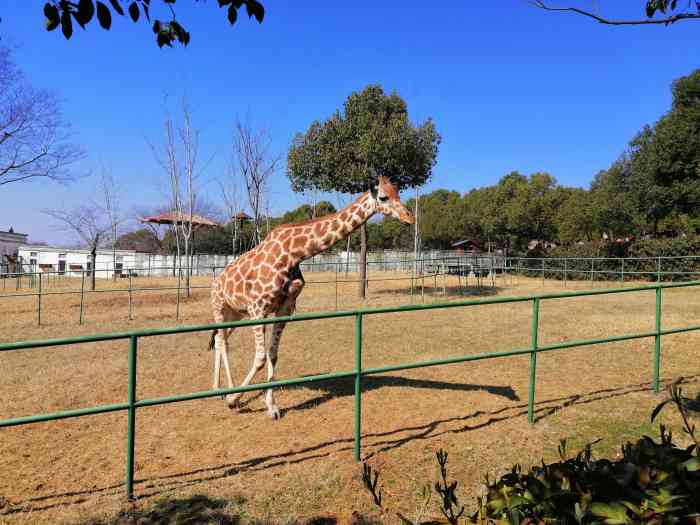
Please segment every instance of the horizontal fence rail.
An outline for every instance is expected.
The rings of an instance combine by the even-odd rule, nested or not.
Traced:
[[[543,286],[549,278],[561,282],[564,288],[573,281],[587,283],[593,288],[594,283],[618,281],[621,285],[642,281],[686,281],[700,279],[700,256],[668,256],[615,258],[605,257],[505,257],[497,253],[475,254],[463,254],[436,251],[424,253],[425,258],[411,259],[400,253],[376,254],[368,262],[368,283],[396,281],[405,281],[410,297],[407,302],[413,303],[416,296],[425,301],[426,279],[433,280],[433,295],[441,293],[437,278],[442,278],[442,296],[446,296],[448,276],[457,276],[457,295],[463,295],[468,287],[495,287],[498,282],[514,285],[514,276],[519,275],[541,279]],[[194,284],[190,277],[216,276],[225,266],[213,264],[205,267],[201,265],[190,267],[156,266],[124,267],[115,276],[113,269],[49,271],[29,271],[0,275],[0,302],[25,297],[36,297],[36,306],[31,312],[39,326],[46,309],[42,298],[57,295],[79,295],[78,324],[84,324],[87,298],[94,293],[125,294],[128,300],[124,317],[132,321],[134,314],[134,294],[145,292],[174,292],[174,319],[181,320],[181,298],[185,293],[188,297],[192,291],[209,289],[210,285]],[[334,278],[319,280],[309,279],[307,285],[335,285],[335,309],[339,309],[339,287],[344,284],[359,283],[358,279],[347,278],[351,268],[354,273],[359,267],[354,255],[348,258],[337,254],[329,254],[316,257],[301,264],[304,272],[334,273]],[[93,273],[108,277],[96,281],[101,285],[92,290],[88,283]],[[147,283],[149,277],[172,279],[172,284]],[[106,287],[100,283],[119,280],[125,284]],[[205,262],[217,263],[217,257],[203,256]],[[392,277],[381,274],[392,271],[406,276]],[[14,292],[6,292],[8,285]]]
[[[37,297],[37,303],[35,311],[37,324],[41,326],[43,298],[58,295],[79,295],[78,324],[84,324],[86,298],[95,293],[128,294],[128,320],[133,319],[133,295],[140,292],[176,292],[175,309],[175,319],[180,319],[181,294],[197,290],[210,289],[211,285],[193,284],[186,272],[191,271],[190,277],[197,277],[194,272],[214,278],[225,267],[210,267],[202,274],[200,268],[177,268],[173,285],[135,286],[133,282],[143,278],[148,279],[148,275],[137,268],[124,269],[123,278],[100,279],[101,282],[109,281],[120,282],[126,280],[126,284],[116,287],[88,288],[92,270],[83,270],[77,274],[79,287],[59,287],[58,284],[73,285],[76,276],[56,271],[27,272],[15,275],[18,283],[24,279],[29,290],[37,291],[24,291],[24,287],[18,284],[14,293],[0,293],[0,301],[26,297]],[[470,278],[476,287],[496,286],[495,276],[498,271],[504,271],[503,267],[497,267],[498,259],[471,256],[451,257],[391,261],[368,261],[368,283],[402,281],[409,283],[411,302],[420,289],[421,300],[425,300],[425,280],[433,279],[434,289],[438,289],[437,277],[458,276],[460,294],[464,294],[464,287],[469,286]],[[306,285],[335,285],[335,308],[338,309],[339,284],[360,283],[359,279],[350,279],[342,273],[347,268],[344,262],[333,263],[334,278],[323,280],[307,280]],[[378,276],[391,271],[391,265],[399,265],[395,273],[401,273],[406,266],[411,272],[401,277]],[[319,263],[308,262],[301,265],[305,271],[316,265],[329,266],[329,262]],[[97,275],[101,272],[111,276],[112,269],[93,271]],[[442,296],[446,295],[446,283],[442,284]]]
[[[354,415],[354,457],[358,462],[361,457],[361,427],[362,377],[374,374],[521,355],[530,355],[528,398],[528,421],[534,424],[537,355],[542,352],[647,338],[654,338],[652,361],[652,387],[654,392],[659,392],[661,363],[661,336],[700,330],[700,325],[662,330],[662,291],[667,288],[700,287],[700,281],[679,283],[659,283],[642,286],[483,299],[431,304],[421,304],[392,307],[368,308],[343,311],[300,314],[291,316],[231,322],[101,334],[68,338],[28,341],[0,344],[0,352],[119,340],[128,340],[128,393],[126,402],[11,418],[0,420],[0,428],[120,411],[127,411],[127,449],[125,487],[127,498],[134,498],[134,462],[136,438],[136,411],[146,407],[231,394],[345,378],[353,378],[355,394]],[[229,388],[214,389],[140,400],[136,398],[138,342],[140,338],[205,331],[226,328],[273,324],[279,322],[301,322],[313,320],[346,318],[354,318],[354,337],[355,369]],[[499,304],[528,302],[532,303],[531,342],[530,347],[484,353],[480,353],[366,369],[362,366],[363,336],[363,318],[367,316]],[[638,333],[569,341],[551,344],[541,344],[538,339],[540,304],[547,300],[650,291],[655,292],[654,330]]]

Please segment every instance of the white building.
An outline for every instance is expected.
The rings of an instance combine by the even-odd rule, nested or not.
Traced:
[[[27,243],[28,234],[16,233],[11,226],[8,231],[0,231],[0,275],[13,273],[17,271],[18,263],[18,247]]]
[[[79,249],[72,249],[35,245],[23,245],[18,248],[19,255],[22,259],[24,271],[56,272],[61,275],[80,277],[84,270],[88,276],[92,270],[92,262],[89,250]],[[116,266],[114,263],[112,250],[98,250],[96,254],[96,278],[111,278],[115,275],[120,276],[127,276],[130,270],[136,269],[136,252],[129,250],[116,250]]]
[[[27,243],[28,234],[17,233],[10,227],[8,231],[0,231],[0,259],[8,255],[16,258],[19,246]]]

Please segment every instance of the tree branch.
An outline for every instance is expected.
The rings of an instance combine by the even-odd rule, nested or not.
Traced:
[[[611,25],[669,25],[683,20],[694,19],[700,19],[700,13],[695,14],[689,13],[681,13],[659,19],[616,20],[604,18],[591,12],[574,7],[555,7],[547,5],[541,0],[532,0],[534,6],[547,11],[564,12],[572,12],[587,17],[591,18],[602,24]]]

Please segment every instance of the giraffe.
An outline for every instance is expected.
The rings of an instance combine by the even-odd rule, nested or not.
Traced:
[[[286,224],[274,228],[258,246],[231,262],[214,280],[211,294],[214,322],[219,323],[240,320],[247,317],[255,320],[273,316],[289,316],[295,311],[297,299],[305,284],[299,265],[302,261],[326,250],[349,235],[377,212],[396,218],[407,224],[415,224],[415,219],[401,202],[397,188],[388,178],[380,176],[369,190],[348,206],[336,213],[297,224]],[[254,326],[255,354],[253,365],[240,386],[248,385],[259,371],[267,364],[267,381],[273,381],[280,341],[286,322],[273,323],[269,349],[265,349],[265,325]],[[214,350],[214,373],[213,388],[218,389],[222,362],[229,387],[233,387],[228,358],[228,340],[234,328],[214,330],[209,347]],[[268,414],[273,419],[279,419],[281,413],[274,400],[272,388],[265,391],[265,402]],[[229,408],[237,407],[241,393],[226,395]]]

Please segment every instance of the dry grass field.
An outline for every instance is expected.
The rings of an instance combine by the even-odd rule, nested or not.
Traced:
[[[231,523],[253,521],[349,521],[353,510],[369,516],[377,515],[361,485],[361,469],[353,460],[353,385],[352,380],[281,389],[275,396],[284,416],[277,422],[268,419],[260,395],[247,394],[241,409],[232,412],[220,398],[143,408],[137,413],[136,505],[127,507],[123,498],[126,414],[122,412],[0,429],[0,523],[83,523],[174,522],[176,513],[194,522]],[[414,370],[365,378],[363,401],[363,457],[380,471],[385,501],[401,501],[400,510],[411,515],[418,491],[437,474],[434,453],[441,446],[450,452],[450,467],[465,501],[471,500],[486,473],[499,474],[517,460],[527,465],[555,455],[559,438],[568,438],[572,450],[595,438],[604,438],[595,451],[613,454],[620,442],[646,432],[656,435],[647,417],[660,398],[650,393],[652,340],[633,341],[545,353],[538,357],[536,425],[527,424],[528,356],[514,357]],[[127,342],[119,341],[0,353],[0,419],[126,400],[127,393]],[[529,346],[531,304],[517,303],[370,316],[364,320],[364,365],[369,367]],[[80,298],[73,294],[42,297],[42,327],[36,327],[36,296],[0,299],[0,341],[6,342],[175,325],[175,291],[134,292],[132,321],[127,320],[128,298],[124,292],[87,295],[84,325],[78,326]],[[543,301],[540,320],[541,344],[651,330],[655,324],[653,291]],[[145,398],[211,388],[212,355],[207,349],[209,332],[141,339],[139,349],[138,398]],[[354,368],[352,318],[289,324],[281,343],[278,377],[282,379]],[[411,296],[408,281],[371,282],[367,306],[460,299],[456,278],[429,280]],[[690,391],[700,386],[699,334],[690,333],[663,338],[662,376],[665,383],[680,375],[687,377]],[[686,288],[664,291],[663,327],[697,324],[700,316],[700,289]],[[496,288],[465,289],[465,297],[521,295],[562,290],[562,283],[519,278],[498,279]],[[306,274],[308,284],[299,302],[299,311],[333,310],[336,306],[336,286],[332,275]],[[180,324],[209,323],[208,290],[199,289],[181,300]],[[252,336],[249,329],[239,329],[231,338],[235,378],[240,381],[252,363]],[[355,283],[338,283],[338,308],[358,307]],[[134,286],[172,285],[172,280],[134,280]],[[670,412],[661,416],[681,440],[678,422]],[[80,284],[65,281],[45,290],[74,288]],[[591,283],[569,283],[568,289],[585,289]],[[101,288],[126,284],[101,282]],[[131,518],[118,513],[129,507]]]

